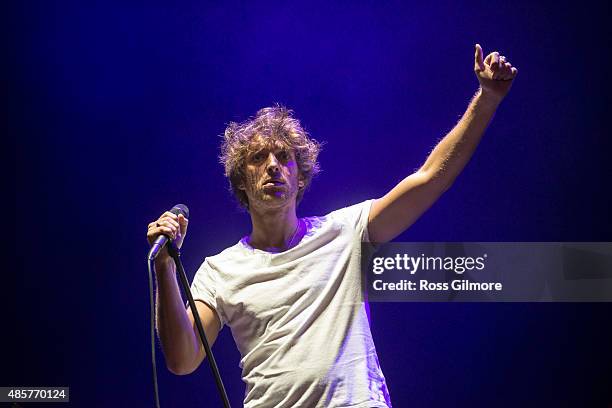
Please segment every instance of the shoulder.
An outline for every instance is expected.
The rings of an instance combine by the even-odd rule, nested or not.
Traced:
[[[367,232],[369,214],[373,200],[367,200],[362,202],[335,210],[322,217],[312,217],[305,219],[309,223],[313,224],[308,231],[319,231],[323,234],[330,231],[335,231],[335,235],[340,233],[355,236],[359,236],[361,240],[368,241]]]
[[[241,239],[240,241],[233,245],[214,255],[206,257],[206,260],[214,262],[217,261],[221,261],[226,259],[230,259],[238,255],[242,254],[245,250],[244,246]]]
[[[371,207],[374,200],[371,199],[333,211],[326,216],[337,222],[349,224],[354,227],[367,222]]]
[[[211,269],[218,272],[224,268],[229,263],[234,262],[239,259],[244,259],[247,251],[246,248],[241,240],[234,245],[233,245],[214,255],[208,256],[203,261],[201,268]]]

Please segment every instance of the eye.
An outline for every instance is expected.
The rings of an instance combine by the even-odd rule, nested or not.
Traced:
[[[281,162],[286,162],[288,161],[290,157],[289,153],[285,150],[282,150],[278,152],[277,155],[278,160],[283,161]]]
[[[254,162],[261,162],[264,158],[264,153],[260,151],[260,152],[255,153],[252,157],[251,155],[251,160]]]

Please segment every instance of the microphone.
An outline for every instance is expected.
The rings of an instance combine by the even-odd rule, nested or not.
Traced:
[[[152,246],[150,250],[148,259],[152,260],[156,258],[162,248],[168,243],[169,237],[165,235],[160,235],[155,241]],[[185,218],[189,219],[189,211],[186,205],[182,204],[177,204],[169,211],[176,215],[182,214]]]

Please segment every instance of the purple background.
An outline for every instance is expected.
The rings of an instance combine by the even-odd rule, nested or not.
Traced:
[[[324,214],[337,208],[381,195],[423,163],[429,150],[457,121],[478,85],[472,71],[474,42],[481,42],[486,53],[499,49],[520,71],[512,91],[499,110],[475,156],[453,187],[399,241],[611,241],[609,208],[610,140],[606,124],[610,104],[608,6],[594,2],[565,3],[438,2],[434,5],[366,2],[308,3],[297,5],[262,3],[187,4],[47,1],[15,3],[7,7],[4,87],[7,91],[7,140],[15,141],[16,192],[13,247],[5,255],[0,385],[69,385],[73,407],[152,406],[145,227],[163,211],[182,201],[191,209],[191,223],[183,258],[190,280],[203,258],[235,243],[250,227],[248,216],[236,210],[217,160],[219,137],[229,120],[242,120],[276,101],[293,108],[310,134],[327,143],[320,159],[324,172],[313,184],[299,209],[299,216]],[[371,304],[372,328],[394,406],[604,406],[612,401],[610,304],[393,304]],[[162,406],[218,406],[219,400],[207,365],[186,378],[171,375],[158,355]],[[243,387],[237,365],[239,357],[228,329],[224,329],[214,348],[232,403],[241,407]]]

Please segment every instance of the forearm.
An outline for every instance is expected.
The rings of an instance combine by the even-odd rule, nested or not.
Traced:
[[[420,170],[423,174],[427,175],[431,182],[442,190],[448,189],[466,165],[477,147],[499,104],[498,100],[483,94],[480,88],[470,102],[466,111],[458,123],[435,147]]]
[[[182,299],[176,276],[176,268],[172,259],[156,261],[156,279],[157,283],[156,304],[156,324],[158,333],[169,370],[176,374],[182,374],[193,371],[193,365],[197,358],[199,344],[196,338]]]

